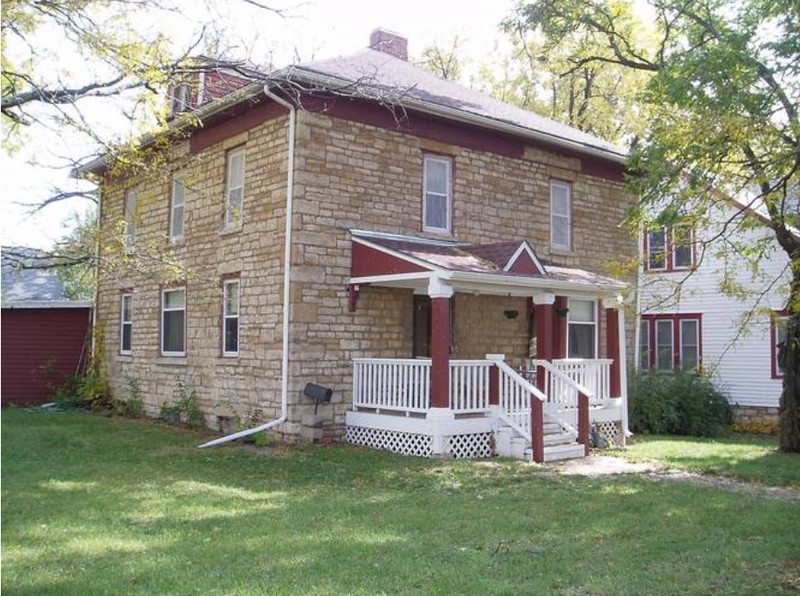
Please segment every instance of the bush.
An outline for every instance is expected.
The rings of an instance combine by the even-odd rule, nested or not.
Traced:
[[[708,379],[690,371],[676,371],[672,373],[639,373],[632,378],[629,387],[629,396],[631,428],[633,432],[711,437],[718,436],[724,432],[732,421],[732,408],[726,396],[716,388]]]

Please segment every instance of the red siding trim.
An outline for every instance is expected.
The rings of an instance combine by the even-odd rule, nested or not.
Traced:
[[[527,251],[522,251],[508,270],[509,272],[517,274],[522,274],[534,276],[543,274],[533,259]]]
[[[410,110],[391,110],[387,107],[364,100],[339,98],[317,98],[303,98],[304,109],[326,113],[337,118],[361,123],[479,151],[485,151],[508,157],[520,159],[524,157],[526,147],[535,147],[561,155],[581,160],[583,173],[616,181],[625,181],[625,169],[623,165],[542,142],[485,129],[479,126],[467,124]]]
[[[357,242],[352,242],[351,277],[368,277],[378,275],[389,275],[409,273],[423,273],[431,270]]]
[[[195,154],[219,142],[255,127],[265,122],[287,114],[289,110],[273,102],[258,105],[239,114],[231,116],[219,123],[207,125],[207,128],[200,129],[193,133],[190,139],[190,151]]]
[[[2,335],[0,349],[2,353],[2,405],[33,403],[45,403],[52,400],[53,390],[57,387],[63,385],[68,378],[84,370],[91,319],[91,308],[27,309],[4,309],[2,311]]]

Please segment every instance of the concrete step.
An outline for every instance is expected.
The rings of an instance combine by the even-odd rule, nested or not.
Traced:
[[[510,457],[517,459],[525,459],[525,453],[528,446],[528,442],[525,438],[521,437],[513,437],[511,440],[511,446]]]
[[[575,443],[576,438],[573,433],[556,433],[552,434],[545,434],[544,439],[544,445],[547,446]]]
[[[562,445],[546,446],[544,450],[544,458],[545,462],[550,462],[568,459],[583,458],[585,453],[583,445],[575,443]]]

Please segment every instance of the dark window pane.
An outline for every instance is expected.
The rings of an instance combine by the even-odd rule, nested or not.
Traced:
[[[648,265],[650,269],[665,269],[665,262],[666,238],[665,232],[662,228],[662,230],[650,232],[648,238]]]
[[[185,311],[180,310],[178,311],[163,312],[163,352],[184,352],[184,323]]]
[[[595,358],[595,326],[593,325],[570,323],[568,332],[569,334],[568,340],[569,348],[568,358],[584,358],[588,359]]]
[[[225,321],[225,342],[224,351],[227,353],[233,353],[238,352],[238,318],[227,318]]]
[[[132,324],[122,324],[122,330],[121,351],[127,352],[131,351],[132,341]]]

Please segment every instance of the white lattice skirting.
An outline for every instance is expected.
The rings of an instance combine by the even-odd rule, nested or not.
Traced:
[[[623,431],[621,422],[617,421],[604,421],[602,422],[597,422],[593,425],[597,431],[606,441],[608,445],[623,446]]]
[[[355,426],[348,425],[346,431],[347,443],[384,450],[400,454],[430,458],[433,454],[433,438],[429,435],[398,431]],[[483,458],[492,456],[492,432],[454,435],[446,438],[445,454],[457,458]]]

